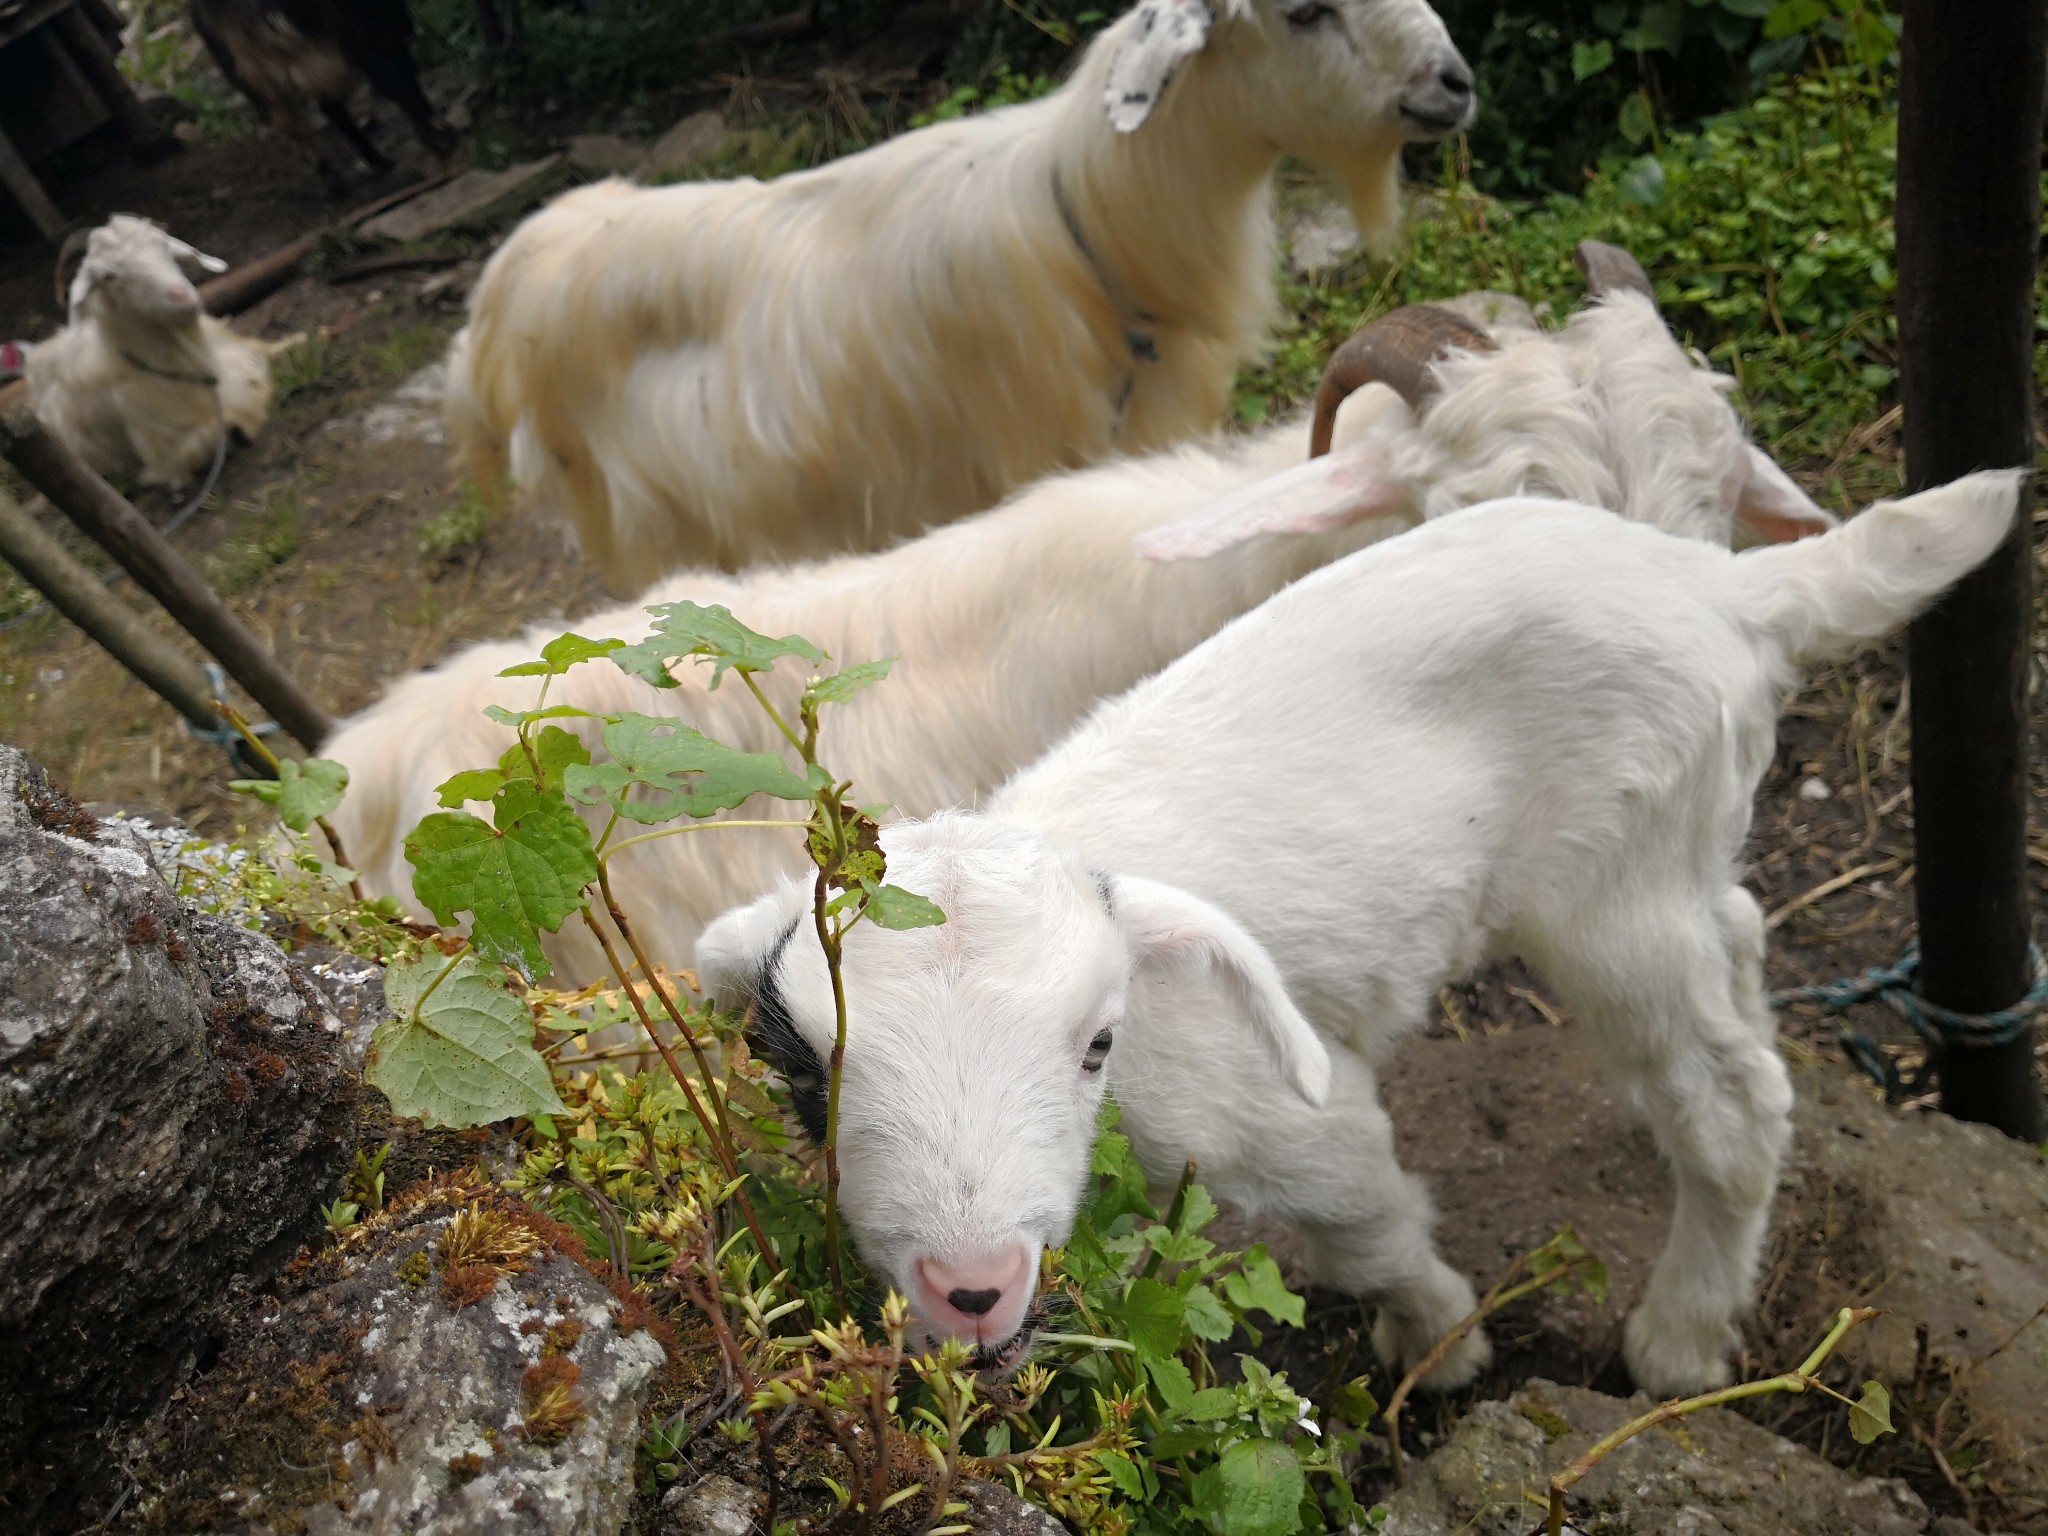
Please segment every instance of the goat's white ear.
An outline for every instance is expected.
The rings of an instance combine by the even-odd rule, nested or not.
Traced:
[[[1284,534],[1299,535],[1328,532],[1375,517],[1397,515],[1407,508],[1407,496],[1392,475],[1389,451],[1380,442],[1366,439],[1242,488],[1160,528],[1137,535],[1132,544],[1139,557],[1156,562],[1201,559],[1256,537]]]
[[[745,906],[731,909],[713,921],[699,935],[693,956],[701,994],[731,1008],[748,1002],[760,986],[764,968],[789,934],[792,923],[791,906],[782,891],[773,892]]]
[[[1736,471],[1743,476],[1734,514],[1736,530],[1753,543],[1787,542],[1826,532],[1840,525],[1838,519],[1813,502],[1770,456],[1752,444],[1744,444],[1744,461]]]
[[[1327,1047],[1292,1002],[1278,968],[1263,946],[1223,910],[1180,888],[1140,878],[1119,877],[1114,881],[1113,902],[1116,921],[1141,964],[1193,964],[1207,967],[1225,984],[1234,1001],[1263,1032],[1278,1064],[1291,1086],[1310,1104],[1320,1108],[1329,1098],[1333,1069]]]
[[[1204,0],[1142,0],[1132,13],[1129,29],[1111,61],[1105,104],[1112,125],[1118,132],[1131,133],[1144,122],[1182,64],[1203,47],[1214,17]]]
[[[175,259],[192,264],[207,272],[220,273],[228,270],[228,263],[222,259],[203,252],[183,241],[166,233],[163,237]]]

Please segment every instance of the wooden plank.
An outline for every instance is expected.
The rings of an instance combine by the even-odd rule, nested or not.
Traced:
[[[21,206],[41,233],[53,244],[60,243],[69,228],[68,222],[51,201],[26,163],[17,152],[4,130],[0,130],[0,182]]]
[[[312,752],[332,732],[334,721],[281,666],[269,651],[141,514],[23,408],[0,419],[0,454],[117,562],[291,735]]]
[[[1905,0],[1902,37],[1897,214],[1898,310],[1908,489],[1938,485],[1972,470],[2034,463],[2034,275],[2040,219],[2038,176],[2048,38],[2048,7],[2039,0],[1979,0],[1965,23],[1946,0]],[[2027,808],[2027,684],[2032,622],[2032,519],[2022,515],[2009,542],[1910,630],[1912,753],[1922,992],[1952,1010],[1977,1014],[2009,1008],[2029,990],[2032,917],[2025,863]],[[2044,1127],[2031,1028],[2006,1046],[1945,1051],[1938,1075],[1944,1110],[2038,1143]]]

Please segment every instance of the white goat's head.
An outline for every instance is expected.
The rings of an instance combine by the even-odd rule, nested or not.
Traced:
[[[1402,395],[1410,414],[1337,451],[1237,492],[1137,541],[1140,554],[1157,559],[1199,558],[1260,534],[1322,531],[1378,516],[1436,516],[1493,499],[1533,494],[1580,501],[1675,534],[1723,544],[1785,541],[1828,530],[1837,521],[1808,498],[1747,436],[1727,397],[1736,383],[1688,354],[1663,324],[1647,276],[1628,253],[1589,240],[1578,252],[1594,301],[1554,334],[1492,305],[1411,306],[1367,325],[1333,356],[1318,396],[1313,454],[1327,452],[1336,408],[1353,389],[1381,383]]]
[[[842,1209],[865,1260],[908,1298],[929,1331],[978,1344],[985,1360],[1008,1364],[1025,1348],[1041,1252],[1066,1240],[1078,1208],[1114,1042],[1132,984],[1159,966],[1203,967],[1230,991],[1235,1012],[1263,1031],[1287,1079],[1315,1103],[1327,1097],[1331,1068],[1326,1049],[1293,1005],[1270,956],[1221,910],[1172,886],[1096,873],[1029,831],[981,817],[949,815],[884,831],[892,879],[935,900],[948,915],[944,925],[901,933],[860,926],[847,937],[843,964],[849,1021],[837,1141]],[[712,996],[748,1004],[755,1047],[784,1073],[807,1131],[823,1141],[825,1073],[836,1029],[827,972],[811,926],[811,886],[795,881],[708,926],[695,947],[700,976]]]
[[[1119,131],[1134,132],[1145,122],[1180,70],[1207,77],[1195,97],[1261,141],[1299,156],[1343,182],[1367,239],[1384,244],[1397,224],[1398,153],[1402,143],[1442,139],[1469,123],[1475,109],[1472,72],[1427,0],[1142,0],[1115,33],[1105,106]]]
[[[200,298],[187,270],[221,272],[227,264],[177,239],[151,220],[117,213],[85,239],[82,256],[68,284],[68,314],[73,323],[89,317],[120,315],[159,325],[195,324],[201,309]],[[60,257],[60,283],[62,266],[73,249],[67,242],[67,255]]]

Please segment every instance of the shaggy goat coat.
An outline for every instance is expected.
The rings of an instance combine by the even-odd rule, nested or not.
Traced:
[[[273,388],[269,360],[298,339],[269,342],[240,335],[202,310],[197,290],[179,267],[181,261],[223,267],[139,217],[115,214],[88,242],[86,255],[71,285],[68,325],[29,352],[24,371],[33,411],[43,426],[66,441],[99,475],[136,476],[145,485],[182,486],[210,463],[223,430],[232,428],[253,439],[266,419]]]
[[[992,797],[985,812],[887,828],[888,878],[939,903],[945,925],[901,933],[857,927],[845,952],[849,1028],[840,1117],[841,1209],[866,1258],[938,1326],[1004,1352],[1024,1322],[1029,1285],[965,1317],[926,1281],[931,1271],[1037,1274],[1036,1252],[1068,1235],[1105,1085],[1150,1176],[1164,1185],[1193,1157],[1218,1198],[1298,1224],[1315,1280],[1378,1302],[1374,1346],[1399,1371],[1474,1307],[1473,1288],[1433,1252],[1429,1198],[1397,1165],[1373,1065],[1424,1017],[1438,990],[1491,955],[1527,958],[1595,1038],[1625,1097],[1655,1134],[1678,1186],[1669,1244],[1625,1330],[1625,1356],[1639,1384],[1662,1395],[1726,1382],[1734,1319],[1749,1300],[1793,1097],[1762,990],[1763,914],[1739,881],[1754,791],[1772,756],[1778,701],[1803,658],[1836,654],[1905,622],[1995,549],[2011,528],[2020,474],[2000,471],[1876,507],[1824,536],[1738,556],[1561,502],[1509,501],[1457,513],[1308,576],[1091,719]],[[707,928],[697,953],[706,986],[772,1020],[792,1084],[815,1084],[833,1033],[830,986],[808,928],[809,885],[795,880]],[[1475,1333],[1434,1373],[1438,1386],[1469,1379],[1488,1352]]]
[[[1335,0],[1313,25],[1290,24],[1272,0],[1219,0],[1213,22],[1203,0],[1146,0],[1093,43],[1066,87],[1044,100],[922,129],[818,169],[781,178],[639,188],[614,180],[573,191],[522,224],[487,264],[452,352],[445,414],[454,455],[487,497],[509,480],[573,525],[585,553],[624,591],[685,562],[726,566],[828,548],[869,548],[984,507],[1047,471],[1171,444],[1219,423],[1235,372],[1254,358],[1275,315],[1270,169],[1286,148],[1340,177],[1367,238],[1384,250],[1398,229],[1398,153],[1403,140],[1450,130],[1470,111],[1469,74],[1424,0]],[[1104,107],[1119,61],[1157,47],[1154,21],[1199,12],[1192,56],[1172,55],[1154,105],[1123,132]],[[1416,101],[1445,113],[1437,128],[1417,128]],[[1439,78],[1464,80],[1453,111]]]

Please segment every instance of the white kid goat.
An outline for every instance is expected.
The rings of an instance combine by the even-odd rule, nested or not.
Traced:
[[[198,251],[144,218],[118,213],[92,232],[69,290],[67,325],[27,353],[24,372],[33,411],[44,427],[64,440],[100,475],[136,476],[145,485],[182,486],[215,459],[230,427],[251,439],[262,429],[273,391],[269,360],[299,338],[270,342],[243,336],[203,311],[199,295],[184,267],[219,272],[226,263]]]
[[[1762,990],[1763,916],[1739,880],[1754,791],[1773,754],[1777,705],[1803,658],[1838,653],[1904,623],[1988,555],[2011,530],[2020,474],[1996,471],[1868,511],[1824,536],[1739,555],[1558,501],[1510,500],[1456,513],[1310,575],[1097,714],[985,807],[884,829],[890,879],[939,903],[946,923],[907,934],[857,927],[845,948],[849,1024],[838,1132],[841,1209],[867,1261],[910,1299],[927,1326],[1013,1360],[1027,1347],[1039,1254],[1070,1231],[1106,1087],[1151,1178],[1165,1184],[1192,1158],[1219,1199],[1299,1225],[1315,1280],[1379,1303],[1373,1346],[1398,1371],[1474,1307],[1473,1288],[1434,1253],[1430,1199],[1397,1164],[1374,1067],[1449,984],[1489,956],[1520,955],[1541,971],[1587,1030],[1671,1165],[1677,1193],[1669,1243],[1625,1332],[1625,1357],[1639,1384],[1662,1395],[1725,1383],[1735,1318],[1748,1304],[1793,1097]],[[783,1066],[803,1121],[818,1135],[834,1014],[805,881],[791,881],[707,927],[697,947],[701,977],[719,997],[750,1005],[758,1046]],[[1438,1387],[1469,1379],[1489,1352],[1475,1333],[1432,1376]]]
[[[985,507],[1037,476],[1120,453],[1160,449],[1219,424],[1235,372],[1255,357],[1276,314],[1270,172],[1289,151],[1340,180],[1367,240],[1384,251],[1398,232],[1400,146],[1453,133],[1473,112],[1472,74],[1424,0],[1144,0],[1093,42],[1065,87],[1043,100],[929,127],[800,175],[643,189],[615,180],[573,191],[522,224],[487,264],[452,352],[445,412],[454,455],[487,496],[510,480],[574,526],[585,554],[623,591],[687,561],[733,568],[766,557],[877,546]]]
[[[891,680],[832,713],[824,742],[827,762],[903,815],[924,815],[975,799],[1057,740],[1096,702],[1147,676],[1311,568],[1449,507],[1523,491],[1601,499],[1627,517],[1727,545],[1735,528],[1754,538],[1832,525],[1746,439],[1723,394],[1730,381],[1694,366],[1645,302],[1595,282],[1597,302],[1538,346],[1503,335],[1499,347],[1428,368],[1441,345],[1490,346],[1486,333],[1405,311],[1369,325],[1333,359],[1315,421],[1279,424],[1238,443],[1189,447],[1048,479],[992,511],[881,554],[730,576],[698,571],[667,578],[631,603],[578,621],[581,633],[638,640],[650,629],[645,606],[684,600],[725,606],[757,629],[801,633],[843,660],[900,656]],[[513,736],[481,715],[485,706],[531,707],[532,680],[499,678],[564,626],[475,647],[398,683],[322,747],[351,770],[349,793],[333,819],[368,890],[411,900],[403,840],[455,772],[495,760]],[[665,840],[622,858],[614,886],[660,961],[687,965],[703,922],[800,864],[793,839],[738,833]],[[707,691],[702,674],[681,668],[682,687],[662,692],[599,661],[554,681],[548,698],[594,711],[669,715],[747,751],[780,751],[781,739],[742,690]],[[1263,540],[1198,566],[1161,569],[1129,558],[1137,534],[1181,552],[1247,536],[1243,529],[1167,526],[1216,498],[1293,486],[1291,529],[1324,528],[1311,542]],[[546,942],[561,975],[580,983],[603,974],[597,945],[574,924]],[[1359,394],[1336,427],[1339,447],[1300,484],[1306,446],[1328,442],[1340,395],[1369,378],[1390,380],[1411,405],[1378,388]],[[771,672],[761,682],[786,709],[798,679]]]

